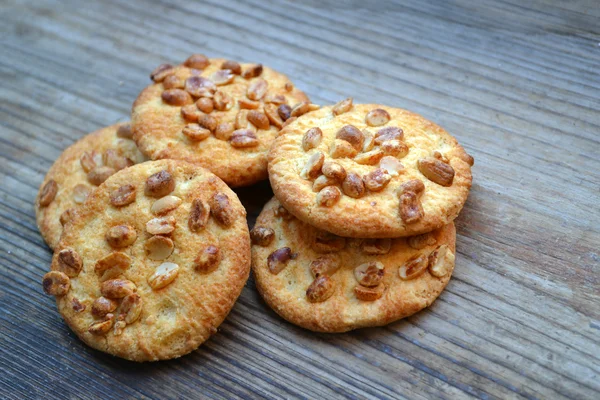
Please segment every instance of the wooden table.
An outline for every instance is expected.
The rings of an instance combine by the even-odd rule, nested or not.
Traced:
[[[600,5],[598,1],[500,0],[407,1],[391,3],[371,1],[207,1],[202,3],[155,1],[32,1],[6,0],[1,4],[0,109],[0,398],[312,398],[557,398],[600,399]],[[86,133],[127,118],[133,99],[149,83],[148,74],[160,62],[180,62],[193,52],[264,63],[286,73],[319,104],[332,103],[351,95],[358,102],[378,102],[414,110],[448,128],[476,159],[471,196],[458,220],[457,265],[449,287],[429,309],[389,326],[333,335],[311,333],[281,320],[259,298],[251,279],[219,333],[190,355],[169,362],[134,364],[88,349],[68,329],[56,311],[53,299],[41,293],[41,277],[47,270],[52,255],[37,231],[32,204],[42,177],[64,148]],[[237,191],[248,209],[250,226],[271,193],[267,183]]]

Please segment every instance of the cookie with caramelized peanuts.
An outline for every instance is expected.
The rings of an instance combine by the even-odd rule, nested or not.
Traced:
[[[342,236],[370,238],[398,237],[414,235],[440,228],[454,220],[466,201],[472,182],[471,169],[473,160],[450,134],[439,126],[414,113],[405,110],[374,104],[353,104],[350,98],[335,105],[310,112],[295,120],[282,130],[269,153],[269,177],[275,195],[290,212],[298,218],[314,226]]]
[[[142,91],[133,105],[132,122],[134,138],[142,152],[152,159],[180,159],[200,165],[210,170],[232,187],[247,186],[267,178],[267,152],[282,126],[287,122],[315,108],[304,93],[296,88],[285,75],[259,64],[250,64],[222,59],[209,59],[197,53],[178,66],[162,64],[150,75],[154,83]]]
[[[93,348],[133,361],[150,361],[174,358],[191,352],[212,335],[228,314],[247,280],[250,268],[250,242],[245,210],[234,192],[220,179],[206,169],[183,161],[159,160],[136,165],[114,174],[92,192],[65,229],[53,257],[50,272],[43,277],[44,292],[56,297],[59,312],[78,337]]]
[[[121,123],[101,129],[87,135],[66,149],[53,164],[41,185],[35,204],[37,225],[46,243],[53,249],[58,242],[64,226],[77,207],[84,202],[90,192],[111,175],[119,170],[146,160],[131,138],[131,128],[129,123]]]
[[[343,332],[362,327],[381,326],[413,314],[433,303],[449,282],[455,263],[455,228],[453,222],[432,232],[413,237],[374,239],[343,238],[315,228],[287,213],[274,197],[262,210],[251,233],[252,243],[252,268],[258,290],[269,306],[282,317],[292,323],[311,330],[322,332]]]

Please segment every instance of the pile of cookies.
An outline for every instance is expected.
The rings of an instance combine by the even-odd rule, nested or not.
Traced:
[[[288,321],[315,331],[336,332],[388,323],[427,307],[446,286],[454,267],[455,235],[453,222],[464,204],[470,188],[472,159],[444,129],[408,111],[377,105],[354,105],[351,98],[329,107],[315,106],[286,76],[260,64],[246,64],[194,54],[179,66],[163,64],[151,73],[152,84],[143,90],[132,105],[131,122],[114,125],[89,134],[64,151],[48,172],[35,203],[39,230],[54,253],[50,270],[43,278],[43,291],[56,297],[58,310],[72,330],[89,346],[129,360],[146,361],[174,358],[189,353],[215,333],[237,300],[253,266],[257,289],[272,308]],[[266,204],[251,233],[248,229],[245,210],[232,188],[250,185],[269,177],[276,197]]]

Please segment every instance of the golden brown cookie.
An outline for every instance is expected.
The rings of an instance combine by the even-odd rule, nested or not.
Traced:
[[[116,173],[91,194],[65,229],[54,254],[50,272],[44,276],[43,285],[45,293],[57,296],[58,309],[70,328],[87,344],[96,349],[133,361],[151,361],[179,357],[192,351],[214,334],[233,306],[248,277],[250,268],[250,242],[245,210],[236,195],[224,182],[204,168],[183,161],[162,160],[142,163]]]
[[[134,138],[142,152],[152,159],[179,159],[198,164],[210,170],[232,187],[246,186],[267,178],[267,152],[285,121],[315,108],[310,104],[306,95],[292,84],[286,76],[260,64],[245,64],[223,59],[210,59],[196,53],[179,66],[161,65],[150,75],[154,83],[142,91],[133,105],[132,120]]]
[[[252,244],[252,266],[257,288],[269,306],[281,316],[290,322],[310,330],[324,332],[342,332],[358,328],[383,325],[408,316],[432,304],[446,286],[454,269],[455,226],[451,223],[435,231],[414,237],[391,239],[353,239],[339,237],[313,227],[293,217],[273,198],[264,208],[251,232]]]
[[[131,137],[131,128],[129,123],[121,123],[104,128],[85,136],[65,150],[54,163],[46,175],[41,185],[35,204],[37,225],[46,243],[53,249],[58,242],[62,231],[62,226],[69,218],[74,209],[85,201],[89,193],[110,175],[123,168],[146,160],[142,153],[138,150]]]
[[[372,238],[408,236],[427,232],[442,227],[455,219],[466,200],[471,186],[471,167],[473,160],[451,135],[439,126],[410,111],[374,104],[353,104],[350,98],[334,106],[326,107],[303,115],[282,130],[269,153],[269,177],[275,195],[292,214],[311,225],[342,236]]]

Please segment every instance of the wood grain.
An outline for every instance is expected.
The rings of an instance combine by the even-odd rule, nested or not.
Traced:
[[[384,398],[551,398],[596,399],[600,397],[600,98],[600,8],[597,1],[504,0],[400,1],[205,1],[198,3],[179,1],[110,0],[99,2],[6,0],[0,8],[0,279],[0,397],[5,398]],[[378,102],[410,109],[434,120],[454,134],[476,160],[472,193],[459,219],[456,274],[438,301],[427,310],[386,327],[333,335],[311,333],[282,321],[260,300],[251,278],[220,332],[195,352],[176,361],[137,365],[91,350],[76,339],[57,314],[52,300],[42,294],[40,282],[52,256],[37,231],[32,203],[45,173],[64,148],[86,133],[127,118],[133,99],[148,82],[148,73],[161,62],[177,62],[198,51],[209,55],[264,63],[288,74],[317,103],[331,103],[352,95],[357,102]],[[267,182],[237,191],[248,210],[249,225],[272,194]]]

